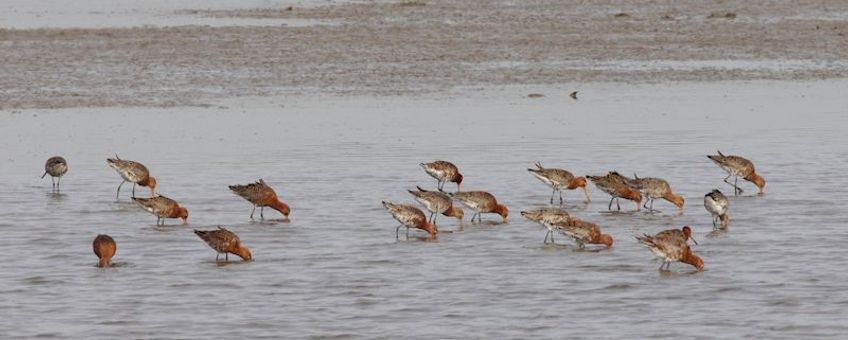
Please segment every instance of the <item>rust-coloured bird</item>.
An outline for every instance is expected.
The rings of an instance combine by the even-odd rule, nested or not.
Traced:
[[[572,190],[578,188],[582,188],[587,203],[591,201],[590,200],[585,177],[576,177],[570,172],[564,169],[552,168],[544,168],[538,161],[536,164],[537,169],[528,168],[527,170],[534,176],[553,189],[553,191],[550,199],[550,203],[553,204],[554,198],[556,193],[559,192],[560,196],[560,204],[563,204],[562,190]]]
[[[636,211],[640,211],[640,205],[642,198],[641,194],[637,191],[630,189],[627,183],[630,179],[614,171],[612,171],[603,176],[585,176],[590,180],[601,190],[611,195],[611,199],[608,205],[608,210],[611,210],[611,206],[614,199],[617,205],[618,211],[620,211],[620,205],[617,198],[623,198],[634,201],[636,205]]]
[[[188,211],[186,208],[182,207],[175,201],[162,195],[150,198],[134,198],[132,199],[145,210],[157,216],[157,225],[164,225],[166,218],[178,218],[185,224],[187,223]]]
[[[156,187],[157,183],[155,178],[151,176],[147,168],[142,164],[134,161],[122,160],[116,155],[116,158],[112,159],[107,159],[109,166],[119,173],[123,179],[122,183],[118,186],[116,194],[116,199],[118,199],[121,187],[124,183],[128,181],[133,183],[132,197],[135,198],[135,187],[138,185],[149,188],[151,193],[151,197],[156,197]]]
[[[641,195],[647,199],[642,206],[651,211],[653,211],[653,201],[658,198],[664,199],[674,204],[682,212],[684,205],[684,198],[681,196],[674,193],[667,181],[663,179],[650,177],[640,178],[634,174],[634,179],[627,179],[628,187],[632,190],[639,191]],[[647,205],[650,201],[650,206]]]
[[[427,218],[421,210],[411,205],[401,204],[385,201],[381,203],[401,225],[396,228],[396,239],[399,238],[399,230],[402,226],[407,228],[407,238],[408,236],[409,228],[416,228],[428,232],[431,238],[436,237],[438,232],[436,225],[427,221]]]
[[[740,156],[730,155],[726,156],[719,151],[718,150],[718,155],[708,155],[707,157],[713,161],[729,174],[724,180],[724,182],[734,187],[734,194],[738,195],[743,193],[743,191],[738,185],[738,178],[740,177],[755,184],[759,190],[759,194],[764,194],[764,187],[766,183],[763,177],[759,176],[756,172],[753,163],[749,160]],[[731,176],[734,177],[734,183],[727,182]]]
[[[435,224],[435,219],[438,214],[442,214],[445,216],[458,218],[457,219],[461,227],[464,214],[463,210],[458,207],[454,207],[451,198],[446,194],[442,192],[425,190],[420,187],[416,187],[418,191],[408,190],[409,193],[414,196],[416,201],[423,205],[427,210],[431,212],[428,222]]]
[[[253,219],[256,207],[260,207],[260,217],[264,220],[264,207],[268,207],[277,210],[286,218],[288,218],[290,213],[290,207],[285,203],[280,201],[275,191],[265,183],[263,179],[259,179],[257,182],[245,185],[230,185],[229,189],[241,197],[250,202],[254,205],[250,218]]]
[[[194,230],[195,234],[208,244],[211,248],[217,252],[216,259],[216,263],[219,259],[220,254],[225,254],[225,261],[228,261],[228,254],[231,253],[240,257],[245,261],[252,261],[252,254],[249,248],[243,246],[239,238],[236,234],[219,225],[217,230]]]
[[[672,235],[655,235],[653,236],[645,234],[646,235],[636,237],[638,241],[651,250],[657,256],[665,260],[658,270],[662,270],[665,265],[667,271],[670,266],[671,262],[682,262],[693,266],[699,271],[703,270],[704,264],[703,260],[692,253],[685,238]]]
[[[508,211],[506,206],[502,204],[499,204],[495,197],[490,193],[482,191],[470,191],[466,192],[448,193],[452,198],[458,200],[476,212],[471,218],[472,223],[476,215],[478,222],[482,222],[482,213],[496,213],[502,217],[502,223],[507,223]]]
[[[420,164],[427,174],[438,180],[437,187],[438,191],[443,191],[444,185],[447,182],[454,182],[457,186],[457,192],[459,192],[461,183],[463,178],[458,169],[453,163],[445,161],[439,160]]]
[[[103,268],[109,266],[112,258],[115,254],[117,249],[116,244],[113,238],[108,235],[103,234],[99,234],[93,241],[93,249],[94,253],[98,256],[99,260],[97,266]]]

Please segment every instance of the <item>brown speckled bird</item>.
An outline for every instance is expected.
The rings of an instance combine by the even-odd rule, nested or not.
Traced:
[[[263,179],[259,179],[257,182],[245,185],[230,185],[229,189],[241,197],[250,202],[254,205],[250,218],[253,219],[256,207],[260,207],[260,217],[264,220],[264,207],[268,207],[277,210],[286,218],[288,218],[291,210],[287,204],[279,200],[275,191],[265,183]]]
[[[611,210],[611,205],[614,199],[620,212],[620,205],[617,198],[623,198],[634,201],[636,204],[636,211],[640,211],[640,205],[642,198],[641,194],[637,191],[630,189],[627,183],[630,179],[614,171],[612,171],[603,176],[585,176],[590,180],[601,190],[611,195],[611,199],[608,205],[608,210]]]
[[[431,238],[435,237],[438,232],[436,225],[427,221],[426,217],[420,209],[411,205],[401,204],[385,201],[381,203],[401,225],[396,228],[396,239],[399,238],[399,230],[402,226],[407,228],[407,238],[408,236],[409,228],[416,228],[428,232]]]
[[[741,177],[745,180],[750,181],[758,187],[760,195],[764,193],[765,180],[755,172],[754,164],[748,159],[738,156],[733,155],[725,156],[719,150],[717,155],[708,155],[707,157],[713,161],[729,174],[724,180],[724,182],[734,187],[734,194],[738,195],[743,193],[743,191],[738,185],[738,178]],[[728,180],[732,175],[734,178],[734,183],[731,184]]]
[[[99,260],[97,266],[103,268],[109,266],[111,263],[111,258],[115,255],[116,251],[116,244],[113,238],[108,235],[100,234],[94,239],[93,244],[93,249],[94,253],[98,256]]]
[[[231,253],[240,257],[245,261],[252,261],[252,254],[249,248],[242,245],[238,236],[234,233],[221,226],[219,226],[217,230],[194,230],[195,234],[208,244],[211,248],[217,252],[216,261],[217,262],[221,253],[225,254],[225,261],[228,261],[228,254]]]
[[[560,204],[563,204],[562,190],[572,190],[578,188],[582,188],[585,198],[585,202],[590,202],[590,200],[585,177],[576,177],[570,172],[564,169],[552,168],[544,168],[538,161],[536,164],[537,169],[528,168],[527,170],[534,176],[553,189],[550,199],[550,203],[553,204],[554,198],[556,193],[559,192],[560,196]]]
[[[458,192],[449,194],[452,198],[458,200],[476,212],[471,218],[472,223],[474,220],[475,215],[480,223],[482,221],[482,213],[496,213],[502,217],[502,223],[507,223],[508,210],[506,206],[498,203],[494,195],[487,192],[481,191],[469,191],[467,192]]]
[[[544,226],[548,229],[543,243],[547,243],[548,237],[555,243],[553,233],[556,229],[553,224],[567,221],[570,216],[568,212],[561,208],[555,207],[546,207],[544,208],[521,211],[521,215],[530,220],[538,223]]]
[[[164,225],[166,218],[178,218],[182,220],[183,224],[187,224],[188,212],[186,208],[182,207],[175,201],[162,195],[150,198],[134,198],[132,199],[145,210],[157,216],[157,225]]]
[[[668,237],[678,237],[688,241],[689,240],[693,241],[697,246],[698,242],[693,238],[691,229],[689,226],[685,226],[680,229],[670,229],[662,231],[656,234],[657,236]]]
[[[147,168],[142,164],[134,161],[122,160],[116,155],[116,158],[112,159],[107,159],[108,164],[120,174],[123,180],[117,189],[116,195],[116,199],[118,199],[121,187],[124,183],[128,181],[133,183],[132,197],[135,198],[135,187],[138,185],[149,188],[151,193],[151,197],[156,197],[156,182],[155,177],[151,176]]]
[[[633,190],[639,191],[642,196],[647,198],[642,206],[651,211],[653,211],[653,201],[658,198],[664,199],[674,204],[682,212],[684,205],[684,199],[683,197],[672,192],[672,190],[668,182],[663,179],[650,177],[640,178],[634,174],[634,179],[627,179],[627,184],[630,189]],[[650,207],[648,204],[650,201]]]
[[[61,181],[61,177],[68,172],[68,166],[66,161],[63,157],[55,156],[50,158],[46,161],[44,174],[40,177],[43,179],[48,173],[51,177],[52,185],[52,190],[55,192],[59,192],[59,185]]]
[[[458,169],[453,163],[445,161],[438,160],[432,162],[424,163],[420,163],[420,165],[428,175],[438,180],[437,187],[438,191],[443,191],[445,182],[454,182],[457,186],[457,192],[459,192],[461,183],[463,178]]]
[[[565,235],[572,237],[581,249],[585,248],[585,244],[603,244],[608,248],[612,246],[613,242],[611,235],[601,233],[601,229],[596,224],[578,219],[578,218],[571,217],[563,221],[552,224],[556,231],[558,231]]]
[[[430,191],[417,187],[418,191],[408,190],[409,193],[414,196],[416,201],[423,205],[427,210],[431,212],[428,222],[435,223],[435,221],[437,214],[442,214],[449,217],[456,217],[461,227],[464,214],[462,209],[458,207],[454,207],[451,198],[444,192]]]
[[[658,270],[662,270],[665,265],[667,271],[670,266],[671,262],[681,262],[692,265],[699,271],[703,270],[704,264],[702,259],[692,253],[686,239],[678,236],[665,234],[663,235],[658,234],[653,236],[645,234],[646,235],[636,237],[637,240],[651,250],[657,256],[665,260]]]

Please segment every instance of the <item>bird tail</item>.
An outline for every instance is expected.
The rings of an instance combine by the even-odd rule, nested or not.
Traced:
[[[428,190],[426,190],[420,187],[421,186],[416,186],[417,190],[421,192],[428,192]]]

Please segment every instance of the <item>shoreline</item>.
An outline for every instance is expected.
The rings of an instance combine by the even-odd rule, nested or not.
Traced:
[[[0,78],[0,109],[136,106],[141,107],[205,106],[220,98],[324,93],[342,95],[409,96],[430,93],[443,94],[463,87],[611,82],[651,84],[670,81],[797,80],[848,79],[848,4],[834,4],[825,11],[812,3],[763,5],[734,0],[712,5],[693,1],[661,3],[574,2],[534,1],[519,5],[506,1],[470,1],[457,4],[449,1],[430,0],[408,5],[402,2],[335,3],[329,5],[247,9],[175,10],[198,19],[273,20],[332,23],[300,26],[193,26],[164,27],[0,29],[0,58],[5,61],[6,74]],[[731,17],[710,17],[718,12],[735,14]]]

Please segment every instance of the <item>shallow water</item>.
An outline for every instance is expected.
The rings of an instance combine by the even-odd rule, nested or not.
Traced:
[[[208,108],[139,109],[133,108],[0,111],[0,227],[4,232],[0,245],[7,257],[0,272],[0,333],[6,338],[230,338],[244,334],[254,338],[565,338],[710,338],[714,336],[764,338],[835,338],[847,334],[848,284],[844,197],[848,116],[847,81],[807,83],[757,82],[648,85],[613,84],[461,89],[446,97],[341,97],[239,98]],[[592,204],[582,205],[579,191],[566,192],[567,207],[574,215],[596,222],[616,239],[612,250],[577,251],[565,237],[557,236],[558,246],[543,246],[544,229],[520,217],[519,210],[545,206],[551,191],[524,170],[536,161],[585,175],[611,170],[665,178],[687,201],[682,217],[668,202],[655,202],[658,214],[630,213],[634,204],[622,201],[623,214],[606,213],[607,196],[591,185]],[[396,223],[380,204],[383,199],[413,203],[405,189],[436,186],[417,164],[430,159],[454,160],[465,176],[464,190],[489,190],[511,209],[508,225],[496,225],[497,216],[485,216],[483,225],[466,224],[462,231],[443,234],[434,242],[392,237]],[[117,203],[114,196],[120,178],[104,161],[114,155],[144,162],[158,179],[161,193],[180,201],[190,210],[189,225],[154,226],[155,218],[130,203],[128,185]],[[756,188],[745,182],[745,196],[731,198],[729,231],[711,235],[711,219],[702,206],[702,195],[717,187],[729,194],[723,172],[704,156],[717,150],[750,157],[768,182],[764,197],[751,196]],[[691,224],[707,270],[693,274],[691,267],[675,263],[669,273],[658,272],[659,263],[633,236]],[[248,221],[251,206],[227,190],[227,184],[246,183],[262,177],[292,206],[291,223]],[[214,253],[190,231],[222,224],[231,228],[253,251],[255,262],[218,265]],[[45,159],[56,154],[67,157],[70,168],[59,195],[51,195],[49,179],[39,179]],[[90,243],[99,232],[117,239],[116,267],[98,270]],[[456,230],[453,220],[439,218],[442,231]],[[566,96],[573,89],[581,90],[578,102]],[[528,99],[530,92],[546,93],[546,98]]]

